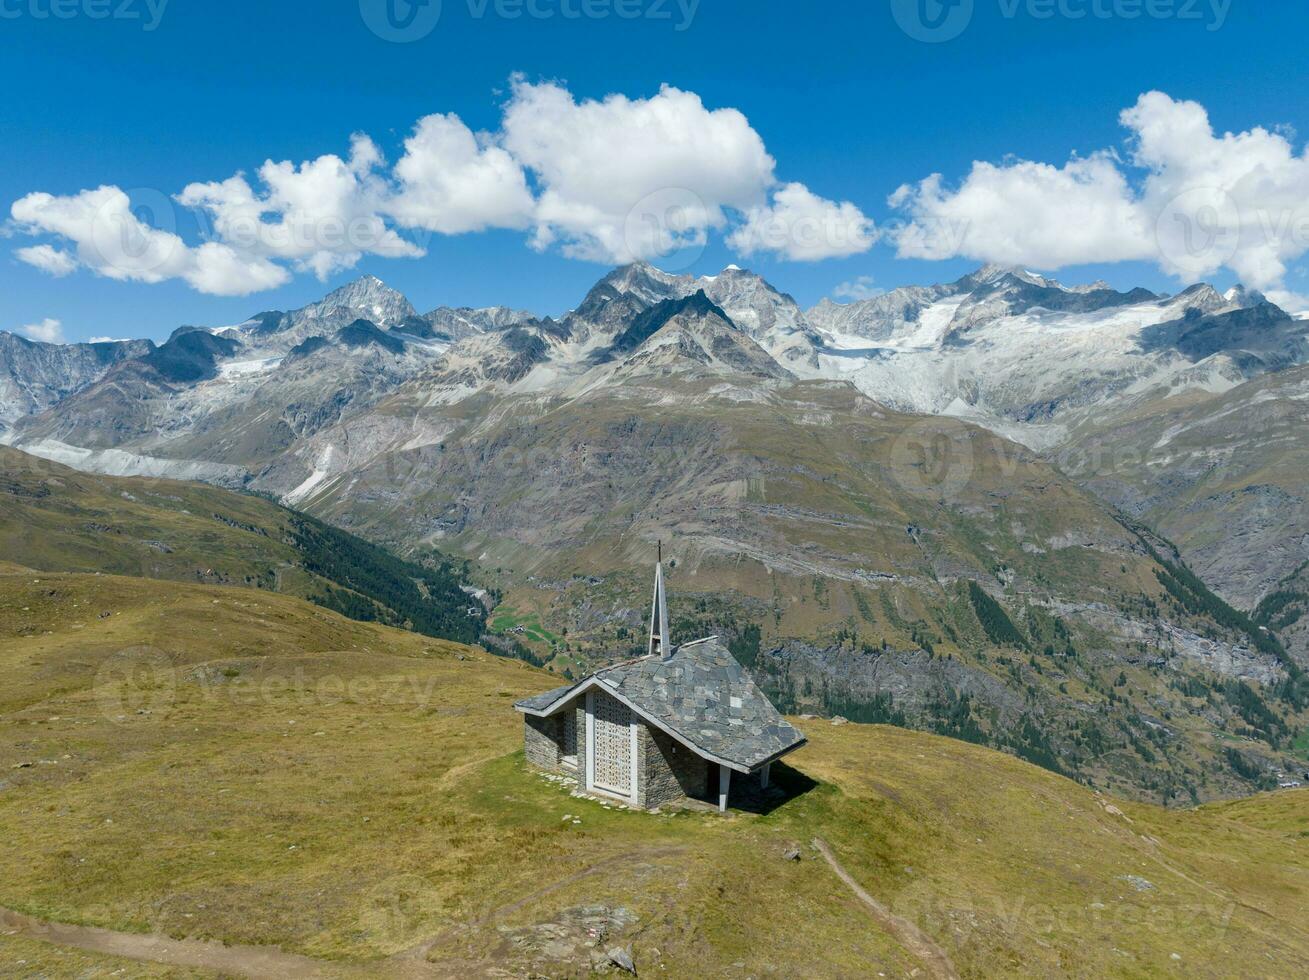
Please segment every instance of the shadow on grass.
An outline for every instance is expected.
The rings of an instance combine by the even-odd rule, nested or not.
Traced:
[[[782,762],[774,762],[771,767],[770,786],[765,789],[761,788],[757,776],[735,779],[730,789],[729,807],[740,811],[764,815],[769,814],[816,789],[820,784],[809,776]]]

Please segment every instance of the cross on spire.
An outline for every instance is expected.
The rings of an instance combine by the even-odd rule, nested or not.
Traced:
[[[648,652],[648,656],[658,656],[665,661],[672,656],[673,649],[669,639],[668,617],[662,561],[662,542],[659,542],[652,608]]]

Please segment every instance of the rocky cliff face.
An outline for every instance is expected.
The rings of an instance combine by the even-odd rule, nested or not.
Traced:
[[[35,342],[0,330],[0,435],[19,419],[38,414],[99,380],[118,362],[148,354],[154,346],[148,341],[123,341],[93,344],[60,345]]]
[[[428,331],[421,335],[449,341],[460,341],[479,334],[502,330],[515,324],[535,319],[531,312],[500,306],[480,309],[440,307],[419,318],[427,324]]]

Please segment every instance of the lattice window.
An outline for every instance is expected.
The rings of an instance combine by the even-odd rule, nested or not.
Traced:
[[[629,795],[632,790],[630,709],[620,701],[597,690],[594,696],[594,744],[593,779],[596,787],[621,795]]]

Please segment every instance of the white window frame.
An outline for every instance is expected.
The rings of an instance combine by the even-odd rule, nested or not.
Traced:
[[[638,807],[640,778],[638,763],[639,758],[638,735],[639,715],[624,698],[615,698],[628,706],[630,721],[629,725],[630,749],[630,793],[626,796],[595,785],[595,739],[594,730],[596,688],[586,690],[586,732],[585,736],[586,752],[585,781],[587,792],[625,801],[634,807]],[[614,696],[612,692],[601,689],[603,693]]]

